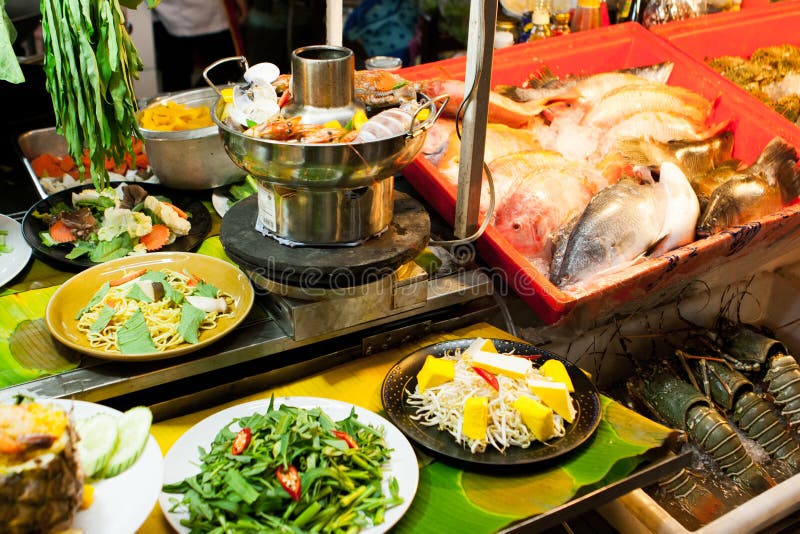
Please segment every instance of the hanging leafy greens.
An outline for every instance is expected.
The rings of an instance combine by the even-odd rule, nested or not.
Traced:
[[[140,137],[135,116],[137,108],[132,81],[144,67],[125,26],[122,8],[118,0],[41,0],[42,24],[44,43],[44,68],[47,78],[46,87],[53,101],[57,127],[66,139],[69,152],[82,171],[84,170],[83,149],[88,150],[90,172],[95,188],[101,189],[109,184],[105,162],[107,158],[121,164],[126,153],[132,153],[132,137]],[[123,0],[123,6],[135,8],[142,0]],[[156,6],[159,0],[148,0],[148,7]]]
[[[24,81],[24,77],[20,67],[14,50],[12,45],[16,38],[17,34],[11,20],[5,11],[6,0],[0,0],[0,79],[13,83],[20,83]]]

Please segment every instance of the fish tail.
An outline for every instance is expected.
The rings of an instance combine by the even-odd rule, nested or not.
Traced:
[[[526,97],[525,93],[520,87],[512,85],[496,85],[493,90],[498,93],[517,102],[525,102],[529,100]]]
[[[622,155],[624,159],[632,165],[648,166],[662,163],[655,160],[653,152],[649,142],[641,138],[627,137],[616,139],[615,147]]]
[[[800,171],[797,167],[797,155],[795,149],[780,137],[775,137],[764,149],[754,166],[764,173],[771,185],[777,185],[781,191],[783,202],[786,203],[800,195]]]

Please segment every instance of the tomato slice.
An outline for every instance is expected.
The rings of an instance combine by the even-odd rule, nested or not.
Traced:
[[[481,368],[472,366],[472,369],[492,387],[495,391],[499,391],[499,383],[497,377],[493,374]]]
[[[352,449],[358,449],[359,447],[358,443],[356,442],[354,438],[347,433],[342,431],[333,430],[332,432],[336,438],[343,440],[347,443],[348,447]]]
[[[301,482],[298,471],[293,465],[289,465],[288,469],[285,472],[280,465],[276,471],[276,477],[285,491],[287,492],[294,501],[300,501],[301,486]]]
[[[238,455],[242,454],[249,445],[252,437],[252,433],[250,427],[245,427],[240,430],[235,437],[232,444],[231,449],[231,453],[234,455]]]

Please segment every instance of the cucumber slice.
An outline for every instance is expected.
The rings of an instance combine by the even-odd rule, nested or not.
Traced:
[[[152,420],[152,414],[148,408],[140,406],[131,409],[124,413],[118,418],[117,423],[119,430],[119,437],[117,447],[102,473],[103,478],[110,478],[118,475],[134,464],[143,451],[149,437]]]
[[[99,413],[76,423],[76,430],[80,438],[77,448],[85,476],[92,478],[99,474],[104,468],[116,449],[118,437],[117,419],[112,415],[104,413]]]

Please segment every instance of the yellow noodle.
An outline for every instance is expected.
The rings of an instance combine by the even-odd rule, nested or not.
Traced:
[[[186,342],[178,332],[181,314],[181,306],[163,298],[157,302],[147,303],[125,297],[132,287],[132,283],[110,288],[104,298],[81,315],[78,321],[77,328],[86,335],[91,347],[97,349],[110,352],[119,352],[117,345],[117,332],[122,326],[137,310],[141,310],[154,345],[159,352],[174,348]],[[234,317],[234,298],[219,289],[217,297],[222,297],[226,303],[226,313],[208,312],[199,326],[200,331],[216,328],[219,318]],[[178,272],[163,268],[161,272],[165,274],[167,283],[185,296],[190,296],[194,288],[188,285],[190,278]],[[97,320],[105,305],[109,305],[117,311],[104,329],[98,332],[90,332],[91,327]]]

